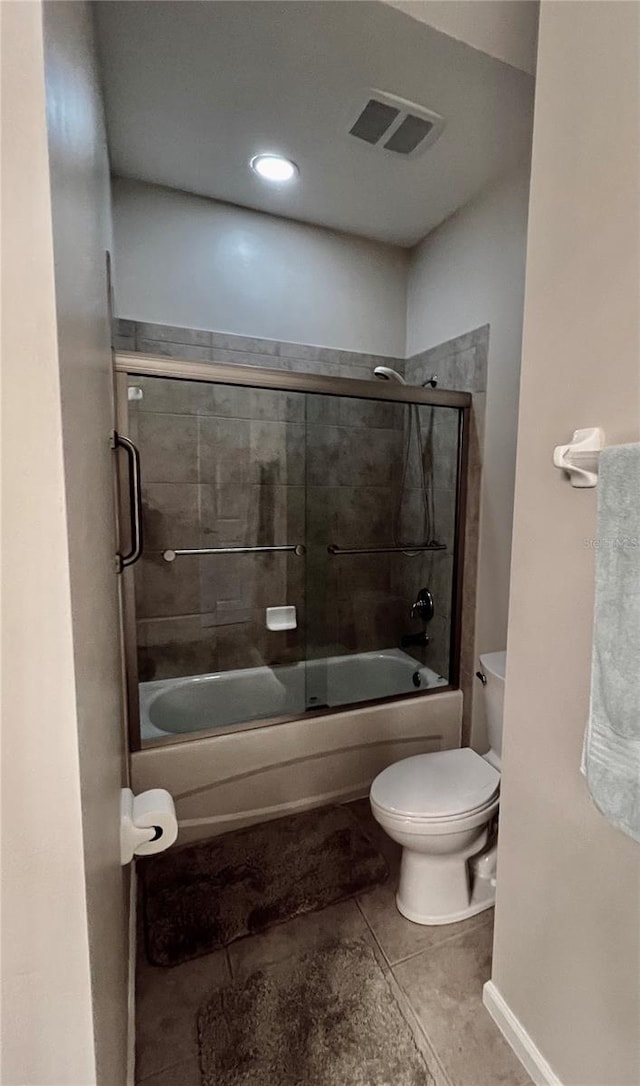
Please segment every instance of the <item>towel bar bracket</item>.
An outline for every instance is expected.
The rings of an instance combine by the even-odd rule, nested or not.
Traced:
[[[553,462],[556,467],[566,472],[569,476],[571,485],[578,488],[592,488],[597,485],[598,477],[599,454],[605,445],[605,433],[600,427],[592,427],[574,431],[572,440],[569,444],[556,446],[553,455]]]

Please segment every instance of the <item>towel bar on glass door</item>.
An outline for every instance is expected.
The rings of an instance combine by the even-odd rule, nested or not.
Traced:
[[[327,547],[328,553],[333,556],[352,555],[370,554],[419,552],[436,551],[442,551],[447,549],[445,544],[434,542],[433,543],[422,545],[413,545],[409,544],[397,546],[366,547],[364,548],[342,548],[332,544]]]
[[[241,554],[275,552],[291,552],[298,556],[303,556],[306,550],[303,544],[295,545],[271,546],[237,547],[206,548],[172,549],[165,550],[162,556],[166,562],[173,562],[177,557],[199,555]]]

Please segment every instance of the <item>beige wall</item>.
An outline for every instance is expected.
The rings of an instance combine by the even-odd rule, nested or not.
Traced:
[[[601,425],[609,443],[637,441],[640,436],[639,247],[639,95],[640,6],[636,3],[552,2],[542,4],[529,231],[505,714],[504,772],[498,862],[498,887],[493,983],[564,1086],[630,1086],[640,1081],[640,847],[610,826],[590,801],[579,767],[589,696],[594,550],[584,544],[596,531],[596,490],[573,490],[550,463],[554,445],[569,440],[575,427]]]
[[[475,640],[477,653],[503,649],[506,642],[519,376],[520,370],[529,175],[528,166],[488,190],[433,232],[413,251],[409,274],[407,317],[407,353],[408,357],[483,325],[490,324],[485,411]],[[487,748],[481,687],[474,683],[472,745],[482,752]],[[484,393],[474,398],[479,406]]]
[[[122,871],[119,858],[119,802],[125,771],[119,638],[118,583],[114,567],[115,539],[112,460],[108,437],[113,426],[111,354],[105,254],[111,237],[109,171],[102,106],[97,80],[90,6],[82,2],[50,2],[44,5],[44,39],[54,244],[56,298],[76,690],[85,862],[97,1077],[106,1086],[124,1081],[126,1056],[129,869]]]
[[[40,4],[2,4],[2,377],[3,502],[2,881],[3,964],[2,1081],[9,1086],[88,1084],[95,1081],[76,713],[66,506],[60,411],[60,376],[58,363]]]
[[[114,1086],[126,1080],[127,877],[118,864],[119,791],[124,769],[122,739],[112,485],[108,432],[111,424],[110,361],[104,259],[109,234],[108,166],[93,64],[89,6],[82,3],[46,5],[35,3],[2,5],[3,91],[3,415],[5,560],[3,749],[4,975],[3,1080],[9,1086]]]
[[[535,72],[539,0],[449,0],[387,0],[395,7],[442,32],[475,48],[532,74]]]

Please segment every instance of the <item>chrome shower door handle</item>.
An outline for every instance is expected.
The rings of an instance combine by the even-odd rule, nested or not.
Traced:
[[[114,431],[112,438],[112,445],[114,449],[121,448],[126,452],[128,461],[129,503],[131,531],[131,549],[125,554],[116,553],[116,572],[121,573],[126,567],[134,564],[142,556],[143,546],[142,519],[142,498],[140,454],[134,443],[128,438]]]

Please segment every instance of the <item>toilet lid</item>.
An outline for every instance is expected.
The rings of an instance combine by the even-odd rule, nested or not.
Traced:
[[[500,775],[495,768],[469,748],[413,756],[393,764],[378,775],[371,786],[371,800],[382,808],[409,818],[437,819],[473,811],[489,802],[497,791]]]

